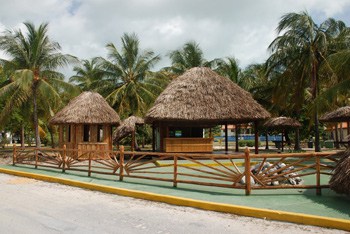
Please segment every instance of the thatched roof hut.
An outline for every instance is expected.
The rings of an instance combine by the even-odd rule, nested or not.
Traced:
[[[342,143],[346,143],[346,142],[338,139],[338,123],[341,122],[347,122],[347,135],[349,135],[350,133],[350,106],[343,106],[345,107],[341,107],[331,112],[329,112],[320,117],[320,121],[325,122],[334,123],[335,127],[334,126],[335,132],[335,144],[336,148],[339,148],[339,144]],[[347,142],[348,145],[349,147],[350,145],[350,137]],[[342,129],[342,123],[340,131],[344,131]]]
[[[292,118],[288,117],[280,116],[282,117],[276,117],[268,119],[264,124],[264,126],[268,129],[273,129],[280,130],[282,134],[282,138],[281,143],[282,153],[284,150],[284,138],[285,136],[288,142],[288,135],[285,130],[287,130],[295,128],[296,130],[296,138],[295,136],[296,144],[295,149],[300,149],[299,140],[299,134],[298,129],[302,126],[300,122]],[[268,142],[268,135],[266,131],[266,149],[269,149]],[[275,143],[278,147],[279,149],[279,144]]]
[[[50,121],[51,124],[107,124],[119,124],[120,120],[119,116],[109,105],[106,101],[100,94],[93,92],[84,92],[70,101],[67,106],[66,106],[53,117]]]
[[[65,146],[69,149],[77,149],[73,156],[77,157],[85,151],[94,150],[100,151],[112,149],[112,126],[119,126],[120,120],[119,115],[114,111],[100,94],[93,92],[84,92],[70,101],[67,106],[57,113],[50,121],[51,124],[59,125],[59,144],[61,148]]]
[[[128,135],[133,133],[136,129],[136,125],[142,125],[144,124],[144,120],[142,118],[135,116],[131,116],[129,117],[123,121],[122,121],[121,125],[117,127],[115,131],[113,133],[113,141],[117,142],[119,141]]]
[[[160,150],[166,150],[172,145],[191,145],[190,138],[196,137],[192,142],[198,142],[197,148],[199,149],[201,144],[203,148],[196,152],[209,152],[213,149],[209,139],[200,141],[202,140],[197,139],[203,135],[203,128],[223,124],[225,125],[225,150],[228,151],[227,128],[227,124],[236,124],[254,122],[265,119],[270,117],[270,113],[253,99],[252,95],[227,78],[219,75],[210,69],[205,67],[196,67],[187,71],[182,75],[174,79],[156,100],[153,106],[146,115],[145,122],[150,123],[157,128],[157,132],[160,136]],[[256,131],[256,152],[258,147],[258,137]],[[162,140],[171,137],[173,137],[166,142]],[[184,130],[185,126],[193,128]],[[182,137],[187,139],[177,139],[173,139]],[[174,153],[180,151],[170,151]],[[185,153],[190,151],[181,151]]]
[[[251,94],[243,89],[233,82],[226,78],[219,75],[210,69],[205,67],[197,67],[189,70],[182,75],[172,81],[156,100],[153,106],[148,112],[145,118],[145,123],[151,123],[157,121],[182,121],[215,123],[216,124],[229,122],[230,123],[238,123],[251,122],[268,118],[271,115],[263,107],[254,100]]]
[[[334,156],[339,156],[341,157],[336,166],[333,172],[333,174],[330,180],[330,188],[338,193],[350,195],[350,150],[349,148],[345,151],[341,152]]]
[[[282,117],[277,117],[268,119],[264,124],[264,126],[268,128],[281,129],[294,128],[298,128],[302,126],[300,122],[294,119],[288,117],[280,116]]]
[[[350,106],[344,106],[346,107],[341,107],[335,110],[336,111],[329,112],[320,117],[320,121],[327,122],[345,122],[350,120]]]

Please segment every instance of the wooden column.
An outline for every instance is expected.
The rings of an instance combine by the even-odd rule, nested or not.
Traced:
[[[239,135],[238,132],[239,134],[239,126],[237,123],[235,126],[235,145],[236,143],[235,148],[235,152],[239,152],[239,143],[238,139]]]
[[[132,131],[132,135],[131,146],[131,151],[134,151],[135,149],[135,131],[136,130]]]
[[[122,181],[123,181],[124,173],[124,146],[122,145],[121,144],[120,149],[119,165],[119,180]]]
[[[255,139],[255,154],[258,154],[259,152],[259,143],[258,128],[258,123],[256,120],[254,123],[254,129],[255,135],[254,133]]]
[[[228,151],[228,127],[226,122],[225,125],[225,151]]]
[[[338,149],[339,149],[339,143],[338,128],[338,124],[336,121],[335,128],[335,148]]]
[[[152,125],[152,151],[155,152],[155,127],[153,122]]]
[[[281,147],[281,151],[284,152],[284,128],[282,131]]]
[[[350,122],[348,120],[347,122],[347,131],[348,145],[350,148],[350,125],[349,127]]]
[[[267,151],[269,149],[268,140],[268,130],[266,130],[265,135],[266,140],[265,138],[266,145],[265,148]]]

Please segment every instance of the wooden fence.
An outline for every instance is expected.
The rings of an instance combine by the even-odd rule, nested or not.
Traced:
[[[86,172],[89,177],[93,173],[117,176],[121,182],[126,178],[132,178],[168,182],[175,187],[180,183],[240,189],[244,189],[247,196],[255,189],[296,189],[315,188],[317,194],[321,194],[321,189],[329,187],[328,181],[338,159],[333,153],[304,153],[282,154],[251,154],[247,148],[244,154],[197,154],[175,153],[145,152],[126,152],[122,145],[119,151],[87,151],[77,154],[76,150],[67,149],[31,148],[13,148],[13,165],[19,164],[30,165],[37,167],[48,167],[62,170],[62,172],[69,171]]]

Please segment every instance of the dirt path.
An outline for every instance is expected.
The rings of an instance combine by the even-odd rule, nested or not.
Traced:
[[[231,233],[277,233],[281,234],[286,233],[346,233],[342,231],[308,226],[244,217],[228,214],[198,210],[193,208],[172,206],[170,205],[97,192],[56,184],[2,174],[0,174],[0,221],[0,229],[2,233],[112,233]]]

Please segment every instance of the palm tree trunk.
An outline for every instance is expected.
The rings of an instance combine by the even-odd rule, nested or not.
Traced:
[[[24,148],[25,144],[24,145],[25,140],[25,136],[24,123],[22,123],[21,128],[21,147]]]
[[[34,121],[35,135],[35,139],[36,147],[39,148],[41,147],[41,143],[39,131],[39,125],[37,109],[37,83],[34,83],[33,86],[33,101],[34,109],[33,111]]]
[[[320,145],[319,126],[318,112],[318,108],[317,101],[315,104],[314,121],[315,142],[315,152],[320,152]],[[318,62],[316,61],[314,61],[312,73],[313,84],[312,91],[312,95],[313,101],[315,101],[317,97],[318,91]]]
[[[48,127],[48,129],[50,136],[51,140],[51,144],[52,148],[55,148],[55,145],[53,131],[53,127]]]
[[[295,143],[294,150],[298,150],[297,151],[301,150],[300,142],[299,129],[296,129],[295,134]]]

